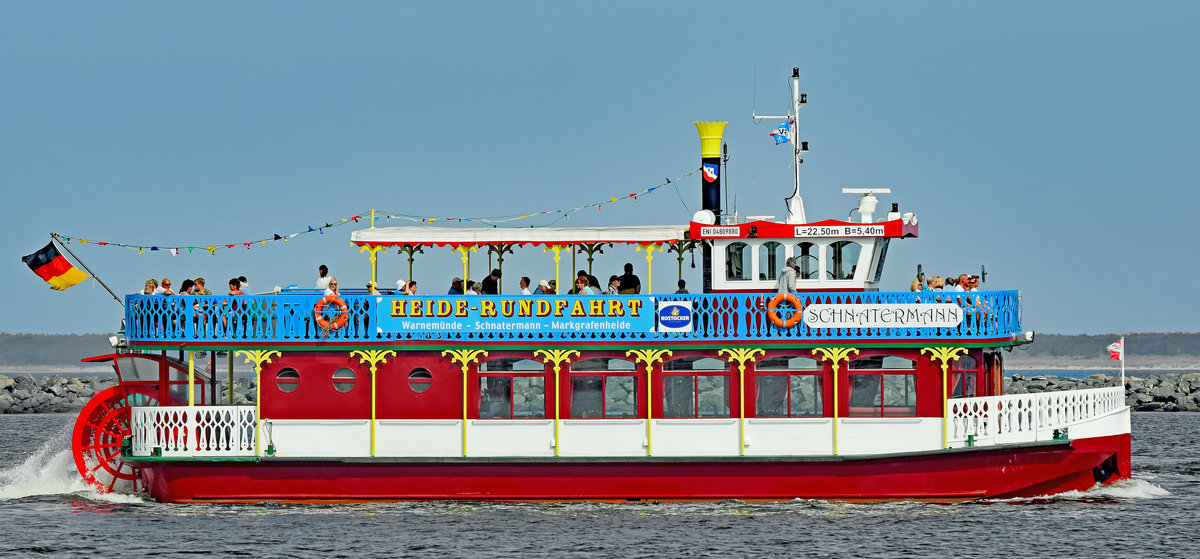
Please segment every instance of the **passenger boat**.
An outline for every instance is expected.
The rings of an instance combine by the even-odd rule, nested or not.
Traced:
[[[369,227],[352,233],[352,242],[374,262],[379,251],[449,246],[460,254],[469,279],[469,257],[481,248],[501,257],[514,249],[543,249],[558,273],[562,256],[591,255],[604,244],[627,244],[645,254],[644,292],[627,295],[539,295],[413,296],[346,291],[331,299],[318,290],[290,289],[262,296],[127,296],[124,333],[128,349],[83,361],[112,363],[120,383],[93,398],[77,418],[71,441],[82,478],[104,491],[139,491],[165,502],[344,502],[378,500],[788,500],[793,499],[954,501],[1043,495],[1106,484],[1130,477],[1130,420],[1122,387],[1004,396],[1003,353],[1034,340],[1022,327],[1019,291],[933,292],[879,291],[888,244],[917,237],[917,217],[893,206],[881,220],[874,215],[882,189],[847,190],[859,197],[857,221],[806,221],[799,186],[799,163],[808,143],[795,141],[794,122],[805,101],[794,69],[791,105],[785,126],[798,169],[786,219],[742,221],[721,211],[722,123],[700,122],[703,208],[689,224],[632,227],[550,228]],[[654,255],[702,252],[703,294],[675,294],[654,277]],[[258,393],[252,405],[233,405],[233,359],[252,364]],[[797,288],[785,293],[776,286],[787,258],[795,258]],[[227,356],[229,376],[219,375],[218,355]]]

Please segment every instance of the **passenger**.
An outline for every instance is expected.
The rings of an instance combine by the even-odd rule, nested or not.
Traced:
[[[319,276],[314,287],[321,290],[327,289],[331,279],[329,275],[329,268],[323,264],[318,267]]]
[[[417,295],[417,282],[414,280],[410,280],[406,286],[406,293],[409,295]]]
[[[236,336],[239,324],[243,325],[244,332],[244,325],[247,319],[244,315],[245,309],[235,300],[228,300],[222,302],[223,311],[222,324],[226,332],[226,336]],[[229,291],[228,295],[233,296],[244,295],[240,288],[240,282],[239,278],[231,278],[228,283]]]
[[[597,288],[596,291],[599,292],[600,285],[598,279],[593,275],[584,270],[579,270],[577,273],[577,277],[586,277],[588,281],[588,285],[592,287]]]
[[[144,286],[143,294],[148,295],[156,294],[156,291],[158,287],[158,282],[154,279],[147,279]]]
[[[529,277],[522,276],[519,281],[519,286],[521,289],[521,295],[531,295],[532,293],[529,288],[531,281]]]
[[[931,276],[926,279],[926,282],[922,290],[923,291],[942,291],[942,280],[940,276]]]
[[[205,287],[205,281],[203,277],[199,277],[194,279],[195,286],[193,289],[193,295],[212,295],[213,293]]]
[[[474,295],[476,291],[476,287],[477,283],[471,280],[467,280],[466,285],[464,290],[464,294],[469,295]]]
[[[155,288],[154,294],[169,295],[174,295],[175,293],[170,289],[171,285],[169,278],[163,278],[163,279],[156,289]]]
[[[620,293],[620,277],[616,275],[611,275],[609,279],[609,286],[606,293],[610,295],[615,295]]]
[[[624,264],[624,273],[620,278],[621,294],[640,294],[641,290],[640,278],[633,273],[633,267],[631,263]]]
[[[674,294],[690,294],[686,287],[686,280],[680,279],[677,283],[678,288]]]
[[[594,295],[598,294],[588,283],[587,275],[577,277],[575,281],[575,285],[572,291],[574,294],[583,295]]]
[[[336,277],[330,277],[327,288],[325,289],[324,294],[326,296],[335,296],[340,297],[338,286],[338,281]]]
[[[407,280],[403,279],[398,279],[395,284],[396,285],[395,292],[396,295],[404,295],[407,288]]]
[[[910,292],[916,292],[922,291],[923,284],[919,278],[915,278],[910,285]]]
[[[481,283],[474,283],[471,288],[471,294],[478,295],[484,295],[482,288]]]
[[[552,295],[557,294],[557,280],[549,280],[547,289],[545,293]]]
[[[194,287],[195,283],[192,279],[184,279],[180,287],[179,295],[189,295],[193,294]]]
[[[978,291],[980,280],[979,276],[974,275],[969,277],[968,282],[967,291],[973,292]]]
[[[797,271],[794,257],[789,257],[785,262],[785,266],[781,269],[779,279],[776,286],[777,292],[781,294],[786,293],[794,293],[796,290],[796,285]]]
[[[452,280],[450,288],[447,295],[464,295],[463,284],[463,280],[455,276]]]
[[[538,295],[543,295],[549,293],[549,284],[547,280],[544,279],[539,281],[538,287],[535,289],[534,293]]]
[[[967,274],[960,274],[958,278],[951,291],[958,292],[963,292],[967,291],[968,284],[969,278]]]
[[[243,275],[244,276],[239,276],[239,288],[246,294],[252,294],[247,278]]]
[[[229,282],[229,295],[243,295],[244,293],[240,288],[241,283],[239,278],[232,278]]]
[[[382,294],[378,291],[376,282],[372,281],[366,282],[366,288],[370,295],[380,295]]]
[[[501,270],[497,268],[498,269],[492,269],[490,275],[484,278],[480,283],[480,287],[483,294],[495,295],[499,295],[499,281],[501,277]]]

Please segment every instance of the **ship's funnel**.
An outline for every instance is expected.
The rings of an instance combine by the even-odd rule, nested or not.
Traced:
[[[715,218],[714,223],[721,224],[721,157],[722,135],[727,122],[694,122],[701,138],[702,174],[701,184],[702,198],[702,209],[711,211]],[[704,293],[712,293],[712,247],[707,243],[703,243],[702,251],[703,263],[702,277],[703,281],[702,288]]]

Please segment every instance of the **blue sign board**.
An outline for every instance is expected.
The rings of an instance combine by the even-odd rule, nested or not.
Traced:
[[[385,332],[428,333],[525,333],[529,334],[597,331],[610,332],[653,332],[655,324],[655,307],[652,297],[628,296],[490,296],[419,296],[379,296],[376,308],[378,327]]]

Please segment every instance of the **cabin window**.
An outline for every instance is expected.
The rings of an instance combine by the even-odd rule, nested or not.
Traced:
[[[480,377],[480,394],[479,417],[483,419],[494,418],[498,419],[505,418],[546,418],[545,407],[545,380],[543,376],[509,375],[489,375]]]
[[[822,394],[822,365],[813,358],[798,356],[775,356],[761,360],[755,363],[756,374],[755,379],[756,417],[810,417],[823,415]]]
[[[799,269],[798,279],[803,280],[819,280],[819,263],[818,252],[819,248],[816,244],[809,242],[803,242],[796,245],[794,254],[795,262]]]
[[[740,242],[734,242],[727,246],[725,253],[726,281],[746,281],[751,279],[749,273],[749,267],[751,256],[750,248],[746,243]]]
[[[957,360],[951,361],[950,376],[951,388],[950,392],[952,398],[974,397],[979,396],[978,385],[978,364],[976,359],[969,355],[961,355]]]
[[[850,416],[865,417],[916,416],[915,361],[903,357],[879,355],[858,358],[849,363],[850,394],[848,400]]]
[[[759,280],[778,280],[779,273],[786,260],[783,244],[773,241],[768,241],[759,247]]]
[[[298,387],[300,380],[300,375],[295,369],[289,368],[285,368],[276,373],[276,386],[281,392],[288,393],[295,391]]]
[[[637,409],[636,384],[634,375],[611,374],[607,375],[596,375],[572,374],[570,381],[571,394],[570,407],[570,417],[579,419],[620,418],[636,417]]]
[[[664,362],[663,391],[663,418],[673,418],[730,417],[730,389],[729,364],[724,360],[701,356],[689,356]],[[723,374],[685,374],[688,372],[719,372]]]
[[[572,372],[602,372],[625,371],[635,371],[636,369],[634,362],[624,359],[618,358],[589,358],[573,362],[569,365]]]
[[[546,399],[545,365],[541,362],[523,358],[499,358],[485,361],[479,365],[480,387],[479,417],[484,419],[491,418],[546,418]]]
[[[408,385],[411,390],[417,393],[422,393],[426,391],[431,387],[432,381],[432,374],[427,370],[423,368],[419,368],[412,371],[408,376]]]
[[[339,368],[332,374],[333,387],[338,391],[343,393],[348,392],[353,389],[356,383],[356,375],[354,371],[348,368]]]
[[[846,280],[854,278],[862,246],[858,243],[853,241],[838,241],[831,244],[828,249],[827,268],[827,278],[835,280]]]

